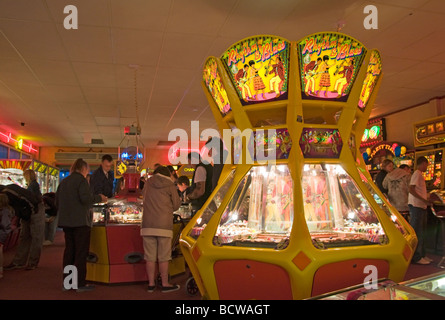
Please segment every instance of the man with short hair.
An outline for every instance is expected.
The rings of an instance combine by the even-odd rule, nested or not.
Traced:
[[[113,197],[113,190],[114,174],[111,169],[113,164],[113,160],[110,155],[106,154],[107,155],[103,155],[101,164],[98,169],[95,170],[91,176],[90,185],[92,191],[94,195],[102,194],[109,198]]]
[[[422,174],[427,170],[429,163],[427,158],[422,156],[418,158],[416,162],[417,168],[413,174],[410,181],[409,190],[408,203],[410,215],[410,223],[416,233],[418,240],[418,244],[412,259],[413,263],[425,265],[430,264],[431,260],[426,256],[424,237],[426,225],[427,213],[427,207],[430,203],[427,192],[425,180]]]
[[[189,162],[195,169],[192,180],[192,185],[190,188],[190,192],[186,195],[186,200],[191,202],[192,206],[192,215],[194,215],[204,204],[212,192],[212,168],[211,164],[205,164],[201,162],[200,154],[195,152],[191,152],[188,156]]]
[[[212,168],[212,192],[218,184],[219,178],[221,174],[225,164],[228,155],[228,151],[224,147],[224,143],[219,137],[215,136],[210,138],[209,138],[205,145],[208,151],[208,155],[213,159],[211,164]]]

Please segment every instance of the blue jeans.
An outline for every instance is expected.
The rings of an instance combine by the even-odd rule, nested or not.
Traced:
[[[410,219],[410,223],[414,230],[417,236],[418,240],[418,244],[415,252],[412,259],[412,262],[417,262],[426,255],[424,236],[426,227],[427,219],[427,210],[419,207],[415,207],[409,204]]]

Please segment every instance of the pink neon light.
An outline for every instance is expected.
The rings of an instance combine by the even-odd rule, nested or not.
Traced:
[[[4,136],[7,140],[7,141],[5,142],[10,143],[10,141],[17,142],[19,141],[13,138],[12,139],[12,135],[10,132],[8,135],[4,133],[0,132],[0,135]],[[27,145],[23,143],[23,147],[24,147],[28,148],[28,152],[34,151],[32,152],[37,152],[38,150],[32,147],[32,144]]]

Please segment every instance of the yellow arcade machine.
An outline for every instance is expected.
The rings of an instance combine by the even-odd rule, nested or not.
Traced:
[[[371,269],[376,277],[402,281],[418,242],[413,229],[387,201],[374,184],[365,166],[359,147],[382,77],[380,52],[366,48],[359,41],[340,33],[316,33],[295,42],[271,35],[260,35],[238,41],[219,57],[209,57],[204,65],[202,85],[226,145],[231,149],[231,164],[226,162],[217,187],[202,208],[182,231],[180,243],[182,251],[202,296],[208,299],[303,299],[364,282]]]

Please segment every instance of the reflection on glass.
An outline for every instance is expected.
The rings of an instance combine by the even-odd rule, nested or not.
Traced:
[[[213,215],[222,203],[224,197],[231,185],[232,185],[235,173],[235,170],[232,171],[226,180],[210,201],[208,205],[204,210],[201,216],[197,220],[194,226],[191,230],[189,235],[196,240],[205,228],[207,224]]]
[[[313,241],[314,246],[321,249],[335,247],[381,244],[388,242],[377,216],[352,179],[343,169],[340,165],[317,164],[311,165],[306,164],[303,171],[302,180],[304,212],[309,231]]]
[[[406,285],[410,287],[430,293],[445,297],[445,274],[443,274],[436,277],[434,277],[427,279],[414,282]]]
[[[109,199],[107,204],[103,203],[95,204],[92,209],[93,221],[94,224],[103,224],[107,223],[114,224],[124,224],[141,223],[142,219],[143,208],[142,199],[140,199],[136,202],[130,202],[125,199]]]
[[[241,181],[232,198],[228,204],[223,214],[214,239],[214,245],[223,245],[272,248],[281,249],[287,247],[293,219],[293,211],[292,180],[287,165],[253,167]]]
[[[23,176],[23,170],[19,169],[11,168],[8,168],[4,169],[0,169],[0,184],[3,185],[16,184],[23,188],[26,188],[26,182]]]
[[[142,216],[143,208],[142,201],[136,202],[128,202],[125,200],[121,200],[109,204],[109,223],[140,223],[142,220]]]
[[[359,173],[360,177],[369,191],[373,197],[375,201],[384,212],[389,216],[391,220],[399,231],[400,232],[404,235],[406,234],[406,230],[400,222],[396,215],[394,215],[386,205],[379,195],[377,194],[375,190],[371,185],[368,180],[363,173],[361,168],[358,168]]]

